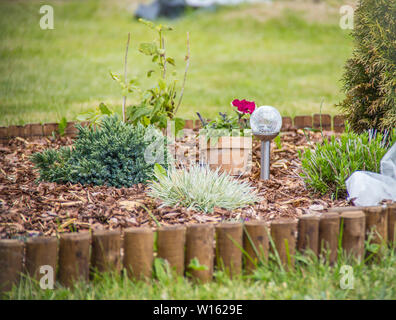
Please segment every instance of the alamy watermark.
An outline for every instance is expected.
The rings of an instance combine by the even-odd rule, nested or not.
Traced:
[[[339,23],[340,28],[344,30],[351,29],[355,28],[354,27],[354,9],[352,6],[348,5],[343,5],[345,6],[341,6],[339,12],[341,16]]]
[[[342,276],[340,280],[340,288],[344,290],[350,290],[354,288],[354,280],[353,267],[349,265],[343,265],[340,270],[340,274],[342,274]]]
[[[39,12],[42,16],[40,19],[39,23],[40,27],[42,30],[46,30],[50,29],[50,30],[54,29],[54,10],[52,6],[48,5],[44,5],[40,7]]]
[[[40,267],[40,274],[45,274],[40,278],[39,285],[40,283],[40,288],[44,290],[53,290],[54,288],[54,270],[52,266],[48,265],[44,265]]]

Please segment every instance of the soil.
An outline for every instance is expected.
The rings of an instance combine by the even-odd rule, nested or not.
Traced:
[[[47,148],[58,148],[65,145],[70,145],[74,142],[71,137],[16,138],[0,144],[0,238],[22,238],[41,235],[55,235],[65,232],[94,229],[112,229],[145,226],[155,227],[158,222],[162,225],[200,223],[214,223],[225,221],[260,219],[266,221],[282,218],[296,218],[301,215],[314,212],[318,213],[330,207],[348,206],[347,200],[332,201],[329,195],[321,196],[307,190],[301,177],[301,165],[297,152],[322,139],[321,133],[298,131],[281,133],[281,150],[272,142],[271,151],[271,179],[267,181],[259,181],[260,170],[259,165],[260,150],[258,141],[253,141],[253,168],[251,173],[246,177],[258,190],[263,199],[261,203],[241,209],[229,211],[217,207],[213,213],[206,214],[183,208],[160,207],[161,202],[148,196],[146,186],[141,184],[128,188],[118,188],[103,186],[87,186],[67,184],[63,185],[54,183],[38,182],[38,174],[29,159],[32,154]],[[196,141],[196,132],[190,131],[186,137],[176,142],[176,150],[184,152],[183,145],[188,141]],[[324,139],[335,134],[332,132],[324,132]],[[310,137],[308,142],[306,135]]]

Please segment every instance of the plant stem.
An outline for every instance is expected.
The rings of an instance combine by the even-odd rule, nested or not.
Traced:
[[[187,32],[187,54],[185,58],[186,64],[186,65],[183,82],[182,86],[179,100],[176,108],[174,112],[174,114],[176,114],[181,103],[183,97],[186,80],[188,70],[189,66],[190,56],[190,45],[189,36],[189,32]]]
[[[162,49],[164,50],[163,61],[163,79],[165,79],[166,75],[166,60],[165,45],[165,41],[163,37],[162,38]]]
[[[128,51],[130,39],[130,33],[128,33],[128,38],[126,48],[125,58],[124,69],[124,82],[126,86],[127,84],[127,61]],[[127,95],[123,96],[123,103],[122,107],[123,121],[126,122],[126,113],[125,109],[126,105],[126,96]]]

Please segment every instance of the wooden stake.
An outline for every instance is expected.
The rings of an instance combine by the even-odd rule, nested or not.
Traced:
[[[98,230],[93,233],[92,240],[92,244],[91,263],[92,269],[101,272],[120,271],[120,256],[121,244],[120,231],[116,230],[109,231],[107,230]]]
[[[124,233],[124,258],[123,263],[124,267],[127,271],[128,275],[131,279],[140,279],[151,278],[152,274],[153,255],[154,237],[153,231],[149,228],[127,228]]]
[[[294,267],[294,259],[296,244],[296,240],[297,222],[291,219],[280,219],[282,220],[273,221],[271,224],[271,236],[280,259],[281,263],[285,266],[290,269]],[[274,248],[271,249],[274,250]]]
[[[126,86],[128,85],[127,82],[127,63],[128,51],[130,40],[130,33],[128,33],[128,37],[126,47],[125,57],[124,64],[124,82]],[[123,122],[126,122],[126,93],[123,97],[122,110],[123,118]]]
[[[55,283],[55,279],[57,263],[57,257],[58,241],[56,237],[35,237],[33,238],[29,238],[26,243],[26,270],[29,275],[39,281],[43,275],[40,271],[41,266],[48,266],[52,267],[54,279],[53,283]]]
[[[389,205],[388,206],[388,239],[389,243],[394,243],[396,246],[396,203],[394,203]]]
[[[343,229],[342,246],[348,255],[353,255],[359,260],[363,258],[364,254],[365,228],[365,215],[363,211],[355,211],[353,212],[345,212],[341,214],[341,220],[343,224]]]
[[[89,278],[89,266],[90,232],[82,232],[76,233],[62,234],[60,238],[59,259],[59,279],[61,284],[68,287],[72,286],[74,281],[85,280],[86,282]]]
[[[176,225],[174,226],[170,226],[160,227],[158,230],[158,239],[157,243],[158,249],[158,257],[168,261],[170,267],[174,269],[178,275],[184,275],[185,251],[185,240],[186,228],[183,226]]]
[[[185,264],[186,270],[190,273],[193,278],[198,279],[202,282],[207,282],[212,280],[213,274],[213,263],[214,233],[214,229],[213,225],[209,224],[197,224],[193,225],[187,226],[186,239],[186,255]],[[196,258],[201,266],[204,266],[208,269],[204,270],[195,270],[189,267],[192,259]]]
[[[4,240],[0,240],[0,294],[11,290],[13,285],[18,283],[20,279],[21,272],[23,271],[23,250],[24,252],[23,242],[18,240],[2,239]]]
[[[316,215],[305,215],[300,217],[298,223],[298,234],[297,249],[301,252],[308,250],[311,250],[317,257],[319,252],[319,222],[320,218]]]
[[[329,212],[323,213],[320,218],[319,227],[319,249],[322,254],[324,250],[328,251],[329,257],[329,263],[333,264],[337,261],[338,247],[338,242],[340,226],[340,215],[335,212]]]
[[[371,232],[373,236],[370,243],[379,244],[383,244],[387,242],[388,236],[388,210],[380,206],[374,207],[367,207],[363,210],[366,216],[366,239]]]
[[[255,269],[258,262],[265,260],[267,260],[268,256],[269,243],[267,227],[265,221],[250,221],[245,223],[244,227],[243,243],[244,249],[248,255],[246,258],[245,268],[248,273],[252,273]]]
[[[243,244],[242,239],[243,229],[241,223],[222,223],[216,226],[216,251],[217,265],[228,274],[232,277],[233,276],[242,273],[242,253],[241,249]]]

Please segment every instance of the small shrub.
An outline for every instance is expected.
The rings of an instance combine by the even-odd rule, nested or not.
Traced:
[[[314,191],[323,194],[331,192],[335,198],[346,195],[346,190],[345,181],[355,170],[363,170],[375,172],[380,172],[380,162],[390,146],[396,141],[396,131],[393,131],[390,135],[386,134],[383,135],[372,130],[361,134],[352,133],[347,123],[345,134],[344,132],[338,140],[332,135],[330,142],[326,139],[321,143],[317,143],[314,149],[305,149],[303,155],[299,150],[299,155],[302,162],[303,171],[302,176],[307,186]]]
[[[110,117],[105,116],[98,128],[77,126],[79,131],[78,136],[72,148],[68,147],[63,147],[58,150],[49,149],[42,152],[33,154],[31,159],[40,173],[40,180],[51,182],[66,183],[66,182],[99,185],[106,185],[118,187],[128,187],[134,184],[145,182],[153,176],[153,163],[158,162],[161,156],[166,168],[169,154],[164,146],[166,141],[161,132],[151,126],[145,127],[140,124],[133,126],[120,121],[119,116],[115,115]],[[145,154],[152,157],[151,159],[145,160]]]
[[[156,170],[155,176],[159,182],[154,181],[150,184],[151,190],[149,194],[153,197],[163,200],[163,206],[181,206],[205,212],[212,212],[215,206],[230,210],[247,206],[260,200],[252,186],[245,182],[241,182],[234,179],[226,173],[220,173],[219,170],[212,171],[207,167],[200,167],[196,164],[187,169],[178,170],[174,168],[170,168],[167,173],[161,170]]]
[[[352,34],[355,40],[355,48],[352,56],[346,63],[343,80],[346,97],[340,105],[352,127],[353,131],[360,132],[369,129],[376,129],[382,131],[396,127],[396,46],[396,0],[360,0],[354,16],[355,24]]]

